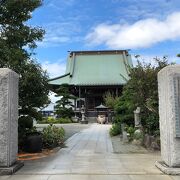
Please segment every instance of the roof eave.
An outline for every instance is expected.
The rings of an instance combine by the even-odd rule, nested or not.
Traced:
[[[60,79],[69,75],[70,75],[70,73],[66,73],[66,74],[53,78],[48,80],[48,82],[51,81],[55,80]]]

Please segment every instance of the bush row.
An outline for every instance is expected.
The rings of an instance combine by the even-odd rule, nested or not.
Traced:
[[[47,121],[51,123],[51,124],[46,127],[41,131],[43,132],[37,131],[36,127],[33,127],[33,119],[29,116],[21,116],[18,121],[18,131],[19,135],[18,137],[19,151],[24,151],[26,147],[26,141],[28,136],[33,134],[37,134],[41,135],[43,142],[43,148],[53,148],[63,144],[65,135],[65,131],[62,127],[60,128],[59,128],[54,125],[51,125],[53,124],[52,122],[54,121]],[[68,122],[68,119],[66,119],[66,122]],[[63,123],[65,122],[64,120]]]
[[[56,119],[52,117],[47,117],[49,118],[43,118],[43,120],[37,122],[40,124],[61,124],[68,123],[72,123],[72,120],[69,118],[58,118]]]

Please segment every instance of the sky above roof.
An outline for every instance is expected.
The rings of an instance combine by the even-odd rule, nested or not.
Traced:
[[[139,54],[145,61],[149,61],[157,56],[159,57],[168,56],[169,60],[178,63],[179,59],[175,56],[180,52],[180,5],[179,0],[44,0],[43,5],[32,13],[32,18],[28,23],[33,26],[38,26],[43,28],[46,32],[43,42],[38,42],[38,47],[35,51],[35,57],[49,73],[50,77],[55,77],[63,74],[65,70],[66,60],[68,53],[67,51],[80,50],[99,50],[122,49],[131,49],[129,53],[133,56]]]

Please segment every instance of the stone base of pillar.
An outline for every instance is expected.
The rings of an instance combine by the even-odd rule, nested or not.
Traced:
[[[17,161],[16,163],[9,167],[0,167],[0,176],[3,175],[11,175],[17,171],[23,166],[24,166],[24,163],[20,161]]]
[[[163,161],[156,161],[155,166],[164,173],[168,175],[180,175],[180,167],[170,167],[166,165]]]
[[[88,124],[88,120],[83,120],[82,122],[81,120],[81,124]]]

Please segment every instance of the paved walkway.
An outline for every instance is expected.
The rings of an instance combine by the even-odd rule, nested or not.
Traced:
[[[24,167],[13,176],[8,176],[0,177],[0,179],[4,180],[8,179],[15,180],[31,180],[29,179],[38,180],[104,180],[169,180],[175,180],[180,179],[178,176],[172,177],[164,175],[154,166],[156,160],[159,160],[160,158],[159,154],[117,154],[113,152],[111,140],[108,132],[111,125],[105,125],[93,124],[87,129],[82,130],[81,132],[74,135],[66,142],[67,148],[61,149],[58,153],[53,155],[50,157],[39,160],[28,162],[26,162]]]
[[[88,128],[88,126],[89,128],[91,124],[86,124],[72,123],[68,123],[66,124],[56,124],[54,125],[58,127],[62,127],[64,128],[66,133],[65,136],[65,140],[66,140],[70,137],[76,133],[77,133],[83,130],[84,129]],[[37,124],[35,125],[36,127],[39,131],[42,131],[44,127],[46,127],[50,124]]]

